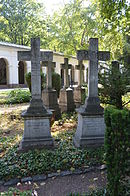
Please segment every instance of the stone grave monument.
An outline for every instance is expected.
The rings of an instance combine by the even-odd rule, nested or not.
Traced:
[[[40,38],[34,38],[32,39],[31,40],[31,51],[19,51],[18,54],[18,60],[29,61],[31,61],[31,88],[32,98],[30,104],[30,105],[26,111],[22,113],[22,117],[24,118],[24,132],[22,140],[20,146],[20,150],[27,150],[35,148],[48,147],[53,146],[53,140],[51,136],[50,129],[50,120],[52,113],[48,110],[46,110],[46,109],[41,98],[41,82],[40,67],[41,69],[40,61],[52,61],[53,59],[53,53],[47,52],[40,52]]]
[[[60,90],[59,101],[59,105],[61,109],[61,112],[70,112],[74,111],[75,108],[73,96],[73,91],[69,86],[68,70],[69,68],[70,70],[72,65],[68,63],[68,58],[64,58],[64,64],[61,64],[61,68],[64,69],[64,85],[62,89]]]
[[[55,119],[56,119],[60,118],[61,114],[61,113],[58,103],[57,98],[57,94],[56,90],[52,88],[52,68],[56,67],[55,66],[55,62],[47,61],[43,61],[42,63],[42,67],[43,66],[47,67],[47,85],[46,90],[45,88],[42,92],[42,98],[43,102],[47,109],[49,109],[53,111],[54,111],[54,113]]]
[[[79,59],[78,63],[79,64],[75,66],[75,69],[79,70],[78,71],[78,86],[74,88],[74,101],[76,108],[80,107],[80,106],[82,102],[82,97],[84,93],[85,95],[85,88],[82,87],[83,81],[83,71],[85,68],[83,64],[83,63],[82,59],[81,62]]]
[[[108,52],[98,51],[98,39],[96,38],[90,38],[89,43],[89,50],[79,50],[77,53],[77,59],[80,60],[89,60],[88,75],[88,97],[86,98],[84,106],[80,107],[78,111],[78,124],[76,132],[73,139],[75,146],[80,147],[95,147],[100,146],[104,144],[104,134],[105,130],[104,115],[104,110],[100,105],[100,101],[98,95],[98,60],[105,61],[110,59],[110,52]]]

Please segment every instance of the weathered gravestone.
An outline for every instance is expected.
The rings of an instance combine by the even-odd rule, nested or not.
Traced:
[[[47,85],[46,90],[45,88],[42,92],[42,97],[44,104],[46,107],[47,108],[53,110],[54,110],[54,114],[56,119],[58,119],[61,115],[60,109],[57,101],[57,94],[56,89],[55,91],[52,87],[52,68],[56,67],[55,66],[55,62],[47,61],[43,61],[42,64],[42,66],[47,67]]]
[[[64,69],[64,85],[62,89],[60,91],[59,101],[59,105],[61,109],[61,112],[69,112],[74,111],[75,108],[73,96],[73,90],[70,88],[69,87],[68,69],[71,69],[71,66],[73,65],[69,64],[68,63],[68,58],[64,58],[64,64],[61,64],[61,68]]]
[[[96,147],[104,144],[104,139],[105,126],[104,119],[104,110],[100,105],[100,101],[98,95],[98,60],[105,61],[110,59],[110,53],[108,52],[98,51],[98,39],[96,38],[90,38],[89,43],[89,49],[88,51],[84,50],[81,50],[77,52],[77,59],[80,60],[89,60],[88,75],[88,97],[85,101],[85,105],[78,110],[78,124],[76,132],[74,138],[74,142],[75,146],[80,147],[86,147],[84,146],[91,147]]]
[[[75,66],[75,69],[79,70],[78,71],[78,77],[79,75],[78,80],[78,86],[74,88],[74,102],[76,106],[76,108],[80,107],[80,106],[82,102],[82,97],[85,93],[85,88],[82,87],[83,81],[83,71],[85,68],[83,64],[83,63],[82,59],[81,62],[79,59],[78,63],[79,64]]]
[[[40,40],[39,38],[33,39],[35,38],[31,39],[31,51],[19,51],[18,54],[18,60],[21,61],[19,60],[31,61],[31,88],[32,98],[30,104],[30,105],[27,110],[23,114],[22,112],[22,116],[24,119],[24,131],[23,138],[20,145],[20,150],[26,150],[34,148],[49,147],[53,145],[53,140],[51,136],[50,129],[50,119],[52,114],[49,110],[47,111],[45,107],[41,98],[41,82],[40,67],[41,69],[40,61],[52,61],[53,57],[53,53],[44,52],[40,52]]]

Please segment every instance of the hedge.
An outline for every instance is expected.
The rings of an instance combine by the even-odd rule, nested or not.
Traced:
[[[130,129],[130,111],[126,110],[127,109],[121,110],[115,109],[111,107],[108,107],[105,111],[105,121],[106,125],[105,142],[106,159],[107,171],[107,181],[108,179],[107,187],[107,191],[108,195],[113,196],[121,196],[125,195],[125,196],[130,194],[129,189],[128,174],[129,166],[128,168],[129,160],[128,154],[129,152],[129,139],[130,133],[129,135]]]

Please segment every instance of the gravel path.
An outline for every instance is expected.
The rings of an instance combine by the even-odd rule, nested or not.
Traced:
[[[34,183],[30,185],[22,185],[17,187],[22,190],[28,190],[32,188],[36,190],[38,196],[66,196],[70,194],[71,193],[85,193],[89,190],[93,190],[97,188],[100,188],[105,187],[106,183],[106,172],[94,171],[96,172],[90,172],[85,174],[75,175],[66,176],[62,177],[50,178],[45,181],[38,183]],[[2,192],[8,189],[8,187],[0,187],[0,191]]]

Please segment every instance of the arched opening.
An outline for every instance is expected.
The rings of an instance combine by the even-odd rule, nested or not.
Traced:
[[[6,85],[7,83],[7,69],[6,62],[4,58],[0,58],[0,85]]]
[[[18,74],[19,80],[19,84],[25,84],[25,79],[26,67],[24,62],[22,61],[20,61],[18,65]]]

